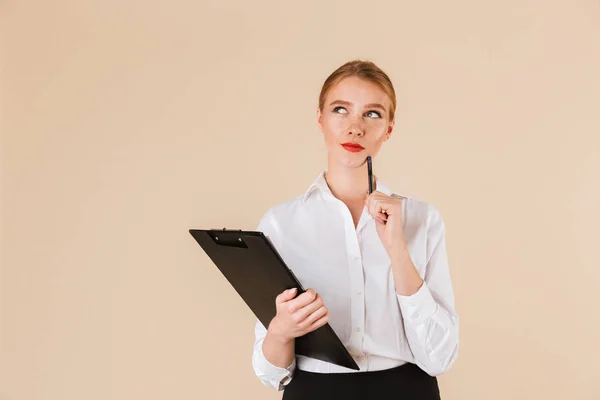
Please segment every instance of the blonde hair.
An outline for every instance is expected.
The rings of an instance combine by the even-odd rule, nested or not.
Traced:
[[[392,83],[388,75],[373,62],[364,60],[354,60],[346,63],[335,70],[325,81],[322,87],[319,99],[319,109],[323,111],[325,100],[328,93],[331,88],[340,81],[345,78],[354,76],[376,84],[386,93],[390,101],[389,119],[393,122],[396,108],[396,94]]]

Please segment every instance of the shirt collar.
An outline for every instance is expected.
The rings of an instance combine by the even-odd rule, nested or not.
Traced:
[[[331,194],[331,192],[325,179],[326,169],[319,174],[309,187],[305,193],[302,199],[304,201],[306,201],[309,196],[316,190],[318,189],[330,194]]]
[[[321,190],[327,193],[332,195],[331,191],[326,181],[325,176],[327,171],[323,170],[316,178],[306,191],[302,198],[303,202],[316,190]],[[374,179],[376,183],[375,189],[389,196],[393,194],[389,188],[382,183],[374,176]]]

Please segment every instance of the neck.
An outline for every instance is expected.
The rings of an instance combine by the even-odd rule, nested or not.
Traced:
[[[344,202],[364,200],[367,196],[369,187],[368,182],[368,170],[366,161],[362,166],[352,168],[330,163],[329,162],[326,178],[327,183],[333,195],[337,198]],[[372,179],[375,181],[375,177]]]

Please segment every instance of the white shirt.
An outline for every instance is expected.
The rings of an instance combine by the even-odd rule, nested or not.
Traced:
[[[286,263],[305,288],[312,288],[320,294],[329,312],[329,323],[362,371],[357,371],[297,354],[289,368],[276,367],[265,358],[262,347],[267,328],[257,319],[255,330],[255,340],[252,360],[254,371],[263,384],[281,390],[292,380],[295,369],[323,373],[356,372],[390,369],[408,362],[414,363],[430,375],[436,376],[449,369],[457,357],[459,320],[454,308],[454,298],[446,252],[444,223],[438,211],[430,204],[403,196],[403,230],[409,253],[425,284],[412,296],[402,296],[396,292],[390,259],[377,234],[375,222],[365,207],[356,228],[347,206],[332,194],[326,182],[324,170],[303,195],[268,209],[262,218],[257,229],[269,237]],[[376,190],[391,196],[397,196],[378,181]]]

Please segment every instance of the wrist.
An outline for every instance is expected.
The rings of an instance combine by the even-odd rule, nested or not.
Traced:
[[[390,253],[390,258],[392,265],[396,265],[402,267],[409,263],[411,259],[408,249],[404,243],[394,248]]]
[[[277,323],[276,316],[271,322],[267,330],[267,334],[272,338],[272,340],[277,342],[283,345],[289,344],[295,338],[285,335],[284,333],[279,327]]]

